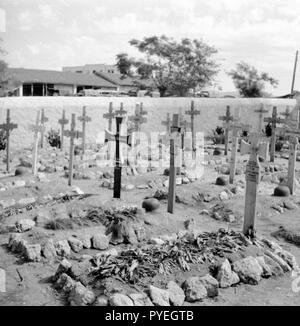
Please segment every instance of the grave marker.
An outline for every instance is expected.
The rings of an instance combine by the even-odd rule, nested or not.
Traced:
[[[269,113],[267,112],[269,111],[264,109],[264,105],[262,104],[261,103],[261,108],[257,110],[254,111],[257,113],[259,113],[259,120],[258,131],[259,133],[263,133],[263,125],[264,113]]]
[[[40,122],[40,116],[41,114],[39,109],[37,112],[36,120],[36,124],[30,126],[30,130],[34,132],[33,154],[33,162],[32,166],[33,172],[34,177],[37,173],[37,165],[38,151],[39,137],[39,133],[43,134],[45,130],[45,126],[41,125],[43,124],[39,124]]]
[[[6,123],[0,125],[0,129],[4,130],[5,131],[6,139],[6,169],[9,174],[10,171],[10,135],[12,130],[17,128],[19,126],[16,124],[11,123],[10,114],[10,108],[9,110],[8,108],[7,113]]]
[[[284,115],[284,123],[287,124],[288,124],[290,115],[291,115],[291,111],[290,110],[288,105],[285,111],[285,112],[280,113],[283,117]]]
[[[62,117],[62,118],[58,120],[58,122],[61,126],[61,150],[63,150],[64,144],[64,128],[66,127],[63,127],[69,123],[69,121],[70,120],[66,119],[65,114],[65,110],[63,110]]]
[[[121,185],[122,169],[120,157],[120,143],[123,143],[129,145],[127,146],[131,146],[131,137],[130,135],[126,136],[121,136],[120,133],[121,126],[123,119],[122,117],[116,117],[116,133],[115,135],[110,132],[111,131],[106,130],[105,133],[105,142],[114,141],[116,142],[115,162],[114,173],[114,192],[113,197],[116,198],[120,198],[121,196]]]
[[[85,154],[86,138],[86,123],[91,122],[91,118],[86,114],[86,108],[84,105],[82,112],[82,116],[78,117],[78,119],[81,123],[82,121],[82,151],[83,155]]]
[[[115,111],[115,116],[119,116],[122,117],[126,116],[127,112],[128,111],[124,110],[123,104],[121,101],[120,105],[120,109]]]
[[[230,112],[230,106],[227,106],[226,111],[226,115],[224,116],[219,116],[219,120],[224,121],[225,135],[225,148],[224,155],[227,156],[228,152],[229,135],[229,131],[228,126],[229,126],[229,122],[233,121],[233,117]]]
[[[175,199],[176,177],[176,160],[178,157],[178,150],[177,150],[179,146],[176,143],[178,139],[179,138],[180,138],[181,129],[180,124],[180,118],[179,114],[174,114],[173,117],[173,122],[171,128],[170,149],[170,158],[169,179],[169,184],[168,203],[168,207],[167,209],[169,213],[173,214],[174,210]]]
[[[260,181],[260,167],[258,157],[259,156],[266,158],[268,153],[268,143],[262,143],[261,140],[262,137],[260,133],[253,133],[250,137],[251,144],[242,141],[241,146],[241,155],[250,154],[249,160],[246,169],[246,195],[245,199],[244,222],[243,233],[247,236],[254,236],[255,234],[256,203],[257,193],[257,188]]]
[[[190,123],[185,120],[183,122],[182,119],[180,123],[181,131],[181,146],[182,162],[182,166],[185,167],[185,135],[187,131],[188,128],[191,128],[191,123]],[[180,117],[183,118],[183,116]]]
[[[275,152],[276,138],[276,134],[277,124],[285,123],[284,122],[284,120],[279,118],[277,115],[277,107],[273,107],[273,110],[272,117],[270,117],[264,118],[264,122],[267,122],[272,124],[271,128],[272,128],[271,144],[270,157],[270,161],[273,162],[275,161]]]
[[[190,115],[191,117],[191,125],[192,139],[192,143],[193,159],[195,159],[196,155],[196,142],[195,129],[194,120],[195,116],[200,115],[200,110],[195,110],[194,100],[193,102],[192,100],[191,104],[191,108],[190,110],[185,112],[186,115]]]
[[[162,148],[163,150],[163,142],[166,142],[170,133],[170,129],[172,124],[172,120],[170,118],[170,113],[167,113],[167,118],[166,120],[161,122],[162,125],[165,126],[166,126],[166,135],[159,135],[159,160],[161,161],[163,157]]]
[[[45,123],[49,121],[49,120],[45,115],[44,109],[42,109],[41,121],[41,125],[44,127],[45,124]],[[43,148],[44,144],[44,138],[45,128],[44,128],[43,128],[41,132],[41,148]]]
[[[104,118],[108,120],[108,129],[111,133],[112,129],[112,121],[115,116],[115,113],[113,109],[113,104],[111,101],[109,104],[109,112],[103,115],[103,119]],[[110,153],[111,145],[112,144],[108,143],[107,156],[107,160],[110,160]]]
[[[69,164],[69,168],[68,185],[72,187],[73,177],[74,157],[74,155],[75,144],[74,140],[83,137],[83,133],[78,131],[76,131],[76,115],[74,114],[72,114],[71,126],[71,130],[65,130],[64,132],[64,136],[70,138],[70,151]]]

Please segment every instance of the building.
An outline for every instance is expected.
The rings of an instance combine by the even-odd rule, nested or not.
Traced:
[[[100,77],[100,76],[85,74],[47,70],[41,70],[17,68],[9,68],[7,71],[7,76],[18,86],[12,91],[10,95],[15,96],[73,96],[85,89],[99,89],[111,91],[117,91],[118,87],[114,84]],[[4,89],[6,85],[2,85]]]
[[[111,73],[117,73],[118,71],[115,65],[97,64],[87,64],[83,66],[67,66],[62,68],[64,72],[82,73],[89,74],[93,74],[96,70],[96,72]]]

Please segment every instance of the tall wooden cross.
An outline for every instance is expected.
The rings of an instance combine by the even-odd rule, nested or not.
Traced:
[[[245,199],[244,222],[243,233],[247,236],[255,236],[255,226],[256,210],[257,188],[260,181],[260,167],[258,157],[266,158],[268,153],[268,143],[262,143],[261,141],[262,135],[259,133],[253,133],[250,137],[251,144],[242,141],[241,146],[241,155],[250,154],[249,160],[246,169],[246,195]]]
[[[86,123],[90,122],[91,120],[91,119],[86,113],[86,108],[84,105],[82,112],[82,116],[78,117],[78,119],[81,123],[82,121],[82,151],[83,155],[85,154],[86,140]]]
[[[173,122],[171,128],[170,149],[170,159],[169,180],[169,184],[168,203],[168,207],[167,209],[169,213],[173,214],[174,212],[175,197],[176,179],[176,170],[177,165],[176,163],[176,159],[178,159],[178,142],[180,138],[181,131],[180,122],[180,118],[179,114],[174,114],[173,117]]]
[[[275,161],[275,152],[276,138],[276,134],[277,124],[285,123],[283,122],[286,121],[282,119],[277,116],[277,107],[273,107],[273,110],[272,117],[270,117],[264,118],[264,122],[271,123],[272,132],[271,141],[270,157],[270,161],[273,162]]]
[[[228,124],[228,130],[232,130],[232,145],[230,163],[230,170],[229,183],[233,185],[236,171],[236,160],[238,145],[238,141],[240,136],[240,132],[243,130],[246,131],[250,131],[250,125],[246,125],[240,122],[240,111],[236,110],[234,118],[233,116],[233,121]]]
[[[61,150],[63,150],[64,144],[64,131],[65,125],[66,125],[70,122],[68,121],[70,120],[66,119],[65,114],[65,110],[63,110],[62,117],[62,118],[58,120],[58,122],[61,126],[61,147],[60,145]]]
[[[129,135],[125,136],[121,136],[121,126],[123,119],[122,117],[116,117],[116,133],[115,135],[110,132],[111,131],[106,130],[105,133],[105,142],[115,141],[116,143],[115,161],[114,174],[114,192],[113,197],[116,198],[120,198],[121,196],[121,184],[122,168],[120,156],[120,144],[123,143],[129,145],[127,146],[131,146],[131,136]]]
[[[192,100],[191,105],[191,109],[185,112],[186,115],[190,115],[191,117],[191,123],[192,141],[192,145],[193,157],[195,160],[196,154],[196,140],[195,129],[194,120],[195,116],[200,115],[200,110],[195,110],[194,100],[193,102]]]
[[[74,114],[72,114],[71,126],[71,130],[65,130],[64,132],[64,136],[70,138],[70,151],[69,164],[69,168],[68,185],[72,187],[73,177],[74,159],[75,139],[81,138],[83,137],[83,133],[79,131],[76,131],[76,115]]]
[[[16,124],[11,123],[10,114],[10,109],[8,109],[7,112],[6,123],[0,125],[0,129],[4,130],[6,135],[6,169],[9,174],[10,171],[10,135],[12,130],[17,128],[19,126]]]
[[[122,101],[120,104],[120,109],[115,111],[115,116],[119,116],[122,117],[126,116],[127,112],[128,111],[124,110],[124,107]]]
[[[225,137],[225,148],[224,155],[227,156],[228,152],[229,135],[229,131],[228,126],[229,126],[229,122],[233,121],[233,116],[231,114],[230,110],[230,106],[227,106],[226,111],[226,115],[224,116],[219,116],[219,120],[224,121]]]
[[[41,124],[40,123],[40,114],[41,116],[40,110],[38,110],[36,118],[36,123],[35,125],[31,125],[30,128],[34,133],[33,153],[33,162],[32,167],[33,171],[33,175],[36,175],[37,173],[37,167],[38,151],[39,137],[39,133],[44,134],[45,128],[45,126]]]
[[[300,133],[300,128],[298,127],[299,115],[299,111],[297,111],[297,118],[295,119],[291,119],[289,125],[284,128],[285,130],[285,135],[289,136],[290,150],[289,156],[288,173],[288,185],[291,194],[294,194],[295,188],[295,171],[297,152],[297,148],[299,143]]]
[[[111,101],[109,104],[109,112],[105,114],[103,114],[103,118],[107,119],[108,121],[108,129],[111,133],[112,129],[112,122],[114,117],[115,119],[115,113],[113,109],[113,104]],[[107,152],[107,160],[110,160],[110,153],[111,145],[112,144],[108,143]]]
[[[49,121],[49,120],[45,115],[44,109],[42,109],[41,121],[41,125],[44,127],[45,124],[45,123]],[[41,132],[41,148],[43,148],[44,144],[44,138],[45,128],[44,128],[43,128]]]
[[[255,112],[259,114],[259,121],[258,128],[258,132],[261,133],[263,132],[263,119],[264,113],[269,113],[267,112],[269,111],[264,109],[264,105],[262,103],[260,109],[255,110]]]

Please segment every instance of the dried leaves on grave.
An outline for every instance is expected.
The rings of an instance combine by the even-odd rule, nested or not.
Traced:
[[[114,277],[125,282],[136,283],[147,277],[153,277],[158,274],[169,275],[177,269],[188,271],[191,269],[191,264],[197,264],[206,263],[211,264],[215,263],[215,256],[223,257],[227,253],[235,253],[253,243],[242,234],[221,229],[217,232],[203,233],[196,236],[189,232],[175,241],[170,241],[161,246],[150,246],[143,248],[131,249],[123,252],[118,256],[99,256],[93,260],[96,267],[92,273],[99,279]]]

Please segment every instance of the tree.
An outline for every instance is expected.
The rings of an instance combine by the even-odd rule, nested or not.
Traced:
[[[253,98],[254,97],[262,97],[266,96],[264,91],[266,83],[274,87],[278,86],[278,81],[264,72],[263,73],[259,73],[256,68],[244,62],[236,64],[236,69],[230,71],[228,74],[232,79],[236,88],[237,88],[241,96]]]
[[[131,76],[132,74],[133,59],[128,57],[128,54],[124,53],[121,53],[116,56],[116,64],[117,68],[122,75],[124,75]]]
[[[207,85],[211,84],[212,80],[218,71],[218,66],[212,58],[217,51],[215,48],[208,45],[202,41],[196,40],[192,40],[185,38],[178,42],[163,35],[159,37],[155,36],[144,38],[142,41],[134,39],[128,42],[142,53],[145,58],[138,60],[133,58],[128,59],[128,55],[120,54],[121,58],[126,58],[130,61],[130,74],[136,74],[143,79],[152,79],[154,83],[160,92],[161,96],[165,95],[167,91],[171,94],[185,97],[190,89],[202,88]]]

